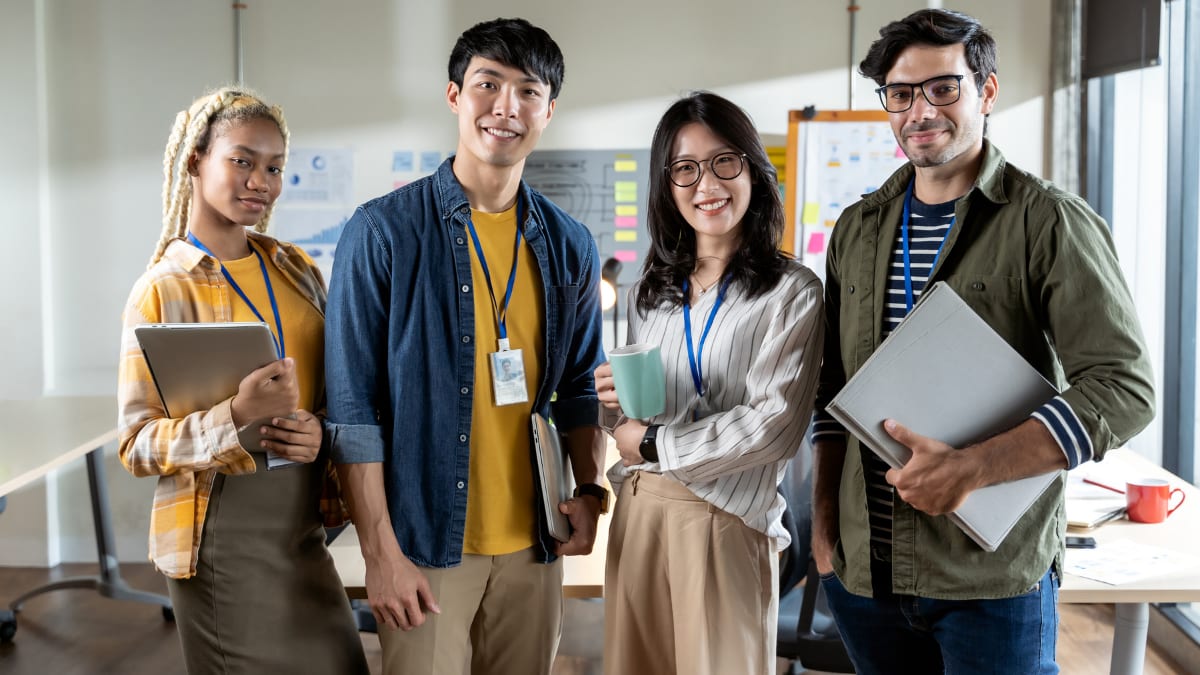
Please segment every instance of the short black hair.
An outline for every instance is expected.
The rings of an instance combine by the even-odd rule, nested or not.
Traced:
[[[500,18],[479,23],[464,32],[458,39],[451,53],[448,68],[449,80],[462,88],[466,70],[472,58],[479,57],[495,61],[510,67],[517,68],[534,77],[550,87],[550,100],[555,100],[561,91],[564,75],[564,60],[561,50],[547,32],[523,19],[517,18],[507,19]]]
[[[859,68],[861,74],[882,86],[886,84],[886,77],[902,50],[914,45],[943,46],[963,44],[967,65],[972,69],[977,88],[981,91],[984,83],[991,74],[996,72],[997,62],[997,49],[995,39],[974,17],[958,12],[941,9],[923,9],[912,13],[903,19],[889,23],[879,30],[880,38],[873,43]]]
[[[759,134],[749,115],[733,102],[710,92],[698,90],[673,103],[663,115],[654,133],[651,147],[647,226],[651,239],[638,288],[637,306],[641,315],[660,305],[677,307],[686,302],[681,285],[694,270],[696,262],[696,239],[694,230],[677,208],[667,170],[678,133],[691,123],[700,123],[744,157],[752,182],[750,202],[741,223],[739,247],[725,268],[731,279],[739,284],[748,297],[755,297],[771,290],[778,282],[785,270],[787,259],[779,250],[784,228],[785,215],[778,187],[777,173],[766,152]]]

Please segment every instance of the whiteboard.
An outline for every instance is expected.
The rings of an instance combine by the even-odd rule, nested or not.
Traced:
[[[823,279],[827,249],[834,225],[844,209],[876,189],[907,160],[896,141],[883,111],[834,111],[819,113],[803,120],[803,113],[793,116],[793,128],[789,129],[789,174],[792,178],[787,188],[787,209],[790,227],[789,249]]]

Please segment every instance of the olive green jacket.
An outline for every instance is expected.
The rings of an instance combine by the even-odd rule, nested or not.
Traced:
[[[1006,163],[1000,152],[985,140],[983,165],[974,187],[955,204],[955,221],[929,282],[946,281],[987,323],[1060,390],[1090,437],[1096,460],[1140,431],[1154,417],[1152,374],[1132,298],[1125,284],[1106,223],[1079,198]],[[897,593],[944,599],[1006,598],[1028,591],[1061,556],[1065,522],[1063,511],[1065,473],[1045,491],[994,553],[985,552],[945,517],[928,516],[896,498],[893,509],[893,590]],[[901,220],[905,191],[915,172],[907,163],[881,187],[844,211],[834,230],[827,258],[826,297],[826,345],[818,403],[823,407],[880,345],[888,272]],[[849,437],[840,483],[839,543],[834,554],[834,569],[848,591],[871,596],[869,529],[860,443]]]

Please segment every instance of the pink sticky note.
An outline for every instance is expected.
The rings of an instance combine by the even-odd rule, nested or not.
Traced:
[[[825,236],[823,232],[815,232],[810,237],[807,248],[807,253],[811,255],[815,255],[823,253],[825,249]]]
[[[638,221],[636,216],[616,216],[614,219],[614,226],[618,228],[638,228]]]
[[[906,156],[901,147],[897,144],[895,151],[895,158],[902,159],[906,159]]]
[[[624,262],[633,262],[637,260],[637,252],[632,250],[618,250],[614,252],[614,257],[618,260]]]

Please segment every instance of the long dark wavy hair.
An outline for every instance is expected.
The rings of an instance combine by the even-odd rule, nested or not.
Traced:
[[[696,262],[696,240],[694,231],[676,207],[672,192],[673,188],[666,171],[679,130],[691,123],[701,123],[738,152],[746,155],[752,183],[750,203],[741,222],[739,247],[726,267],[726,273],[750,298],[765,293],[777,284],[783,273],[788,257],[779,250],[785,220],[776,171],[770,162],[753,122],[743,110],[731,101],[710,92],[693,92],[671,105],[660,120],[653,137],[650,162],[651,168],[647,219],[651,248],[644,262],[636,303],[641,317],[658,306],[680,307],[686,300],[681,286],[694,270]]]

